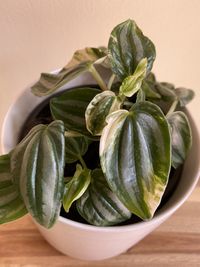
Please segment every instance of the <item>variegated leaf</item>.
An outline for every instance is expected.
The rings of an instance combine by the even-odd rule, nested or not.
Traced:
[[[43,96],[48,95],[55,91],[65,84],[77,77],[79,75],[84,73],[85,72],[89,71],[91,65],[103,57],[104,59],[107,54],[107,52],[106,48],[101,47],[99,48],[84,48],[86,49],[76,51],[71,60],[62,70],[55,74],[49,73],[42,73],[40,79],[31,87],[32,93],[38,96]],[[100,63],[104,63],[105,65],[105,61],[104,61]]]
[[[83,136],[76,136],[78,135],[73,136],[70,131],[66,131],[65,134],[65,159],[66,163],[71,163],[75,162],[80,159],[80,157],[84,155],[87,152],[88,148],[89,141],[88,141],[87,137]]]
[[[124,110],[120,110],[113,113],[107,118],[107,125],[104,129],[100,141],[100,156],[102,168],[108,183],[113,192],[117,195],[124,205],[133,213],[145,220],[152,218],[160,202],[168,181],[171,164],[171,149],[170,130],[168,124],[164,115],[158,106],[149,102],[140,102],[133,105],[129,112]]]
[[[75,88],[71,90],[68,90],[62,94],[58,96],[51,99],[50,103],[51,113],[54,119],[62,120],[64,122],[66,130],[75,131],[87,136],[91,136],[86,127],[85,115],[86,109],[91,100],[100,92],[100,90],[94,88],[84,87],[82,88]]]
[[[73,177],[65,186],[65,188],[63,200],[63,206],[66,212],[68,212],[73,202],[80,198],[84,193],[87,189],[90,183],[91,179],[91,171],[88,169],[82,169],[81,165],[77,164],[76,169],[76,171]]]
[[[167,118],[171,128],[172,149],[172,165],[175,169],[176,168],[184,162],[191,147],[192,143],[192,134],[189,122],[186,115],[182,112],[180,111],[176,111],[169,115]]]
[[[147,60],[148,59],[144,58],[138,64],[135,71],[134,71],[133,75],[126,77],[122,83],[119,90],[120,94],[129,97],[133,96],[141,87],[143,80],[144,79],[146,75],[147,64]]]
[[[76,203],[77,209],[81,216],[88,222],[93,225],[102,226],[107,226],[116,224],[125,221],[131,217],[131,213],[120,201],[117,197],[110,189],[106,181],[101,169],[95,169],[92,173],[92,179],[90,184],[88,188],[82,196],[78,199]]]
[[[21,198],[17,187],[13,182],[11,178],[10,167],[10,156],[8,155],[2,155],[4,156],[0,156],[0,224],[6,223],[17,219],[25,215],[27,212],[25,205]]]
[[[91,63],[95,63],[99,64],[103,63],[107,54],[107,48],[105,47],[93,48],[95,47],[86,47],[86,48],[79,50],[76,51],[73,56],[71,60],[65,67],[66,68],[71,68],[76,66],[81,63],[86,62]]]
[[[108,46],[108,54],[110,61],[112,70],[122,81],[128,76],[133,74],[138,64],[142,58],[147,58],[148,63],[147,64],[147,73],[151,70],[156,54],[154,44],[145,36],[143,34],[134,21],[130,19],[116,26],[111,33]]]
[[[64,185],[63,177],[64,167],[64,152],[65,148],[64,129],[63,121],[54,121],[49,125],[39,125],[33,128],[30,132],[13,151],[11,155],[11,167],[12,175],[15,176],[15,180],[19,186],[21,194],[27,209],[37,222],[47,228],[52,227],[59,215]]]
[[[88,106],[85,113],[86,125],[89,132],[94,135],[101,135],[101,133],[106,124],[105,120],[106,120],[107,115],[108,115],[114,111],[118,110],[120,108],[121,102],[119,98],[111,91],[105,91],[101,93],[96,95],[91,101]]]

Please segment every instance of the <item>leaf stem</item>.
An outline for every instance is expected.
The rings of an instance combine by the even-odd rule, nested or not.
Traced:
[[[108,90],[108,89],[105,83],[100,75],[96,69],[93,64],[91,64],[89,70],[91,73],[93,77],[96,81],[102,90],[104,91]]]
[[[81,155],[79,155],[79,158],[78,156],[80,163],[81,163],[83,168],[86,169],[87,169],[87,168],[86,164]]]
[[[107,84],[108,90],[110,90],[114,81],[116,76],[114,75],[116,74],[112,74],[108,82],[108,86]]]
[[[177,106],[178,102],[178,100],[175,100],[172,104],[166,115],[166,117],[172,114],[175,110]]]

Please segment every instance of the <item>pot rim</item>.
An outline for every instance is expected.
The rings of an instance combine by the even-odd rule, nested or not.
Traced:
[[[125,225],[117,226],[118,225],[110,226],[99,226],[89,225],[78,222],[65,218],[61,216],[58,217],[58,222],[69,225],[73,227],[90,231],[101,232],[109,232],[130,231],[133,229],[141,229],[150,226],[159,221],[161,221],[165,218],[171,216],[185,201],[190,195],[194,189],[199,179],[200,173],[200,165],[193,175],[191,183],[189,187],[185,189],[185,191],[181,193],[181,196],[179,196],[177,201],[173,201],[175,194],[176,196],[177,188],[175,191],[167,202],[157,213],[151,220],[147,221],[143,221],[135,223],[129,225]],[[6,125],[12,114],[13,108],[19,104],[18,102],[27,95],[27,88],[18,95],[10,106],[4,118],[2,127],[1,138],[1,146],[3,154],[8,152],[5,147],[6,131]],[[193,142],[193,151],[195,146],[196,153],[198,154],[193,156],[190,152],[190,158],[195,156],[200,161],[200,137],[195,123],[193,119],[191,114],[186,109],[189,120],[191,124],[193,132],[195,144]],[[65,89],[73,88],[73,86],[69,87]],[[33,98],[38,99],[34,95]],[[185,163],[183,168],[185,170]],[[30,89],[28,93],[30,95]],[[45,99],[43,97],[43,102]],[[189,160],[187,158],[186,162]]]

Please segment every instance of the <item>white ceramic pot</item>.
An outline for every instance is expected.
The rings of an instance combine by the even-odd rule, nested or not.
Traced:
[[[200,145],[198,132],[193,119],[189,116],[193,134],[193,145],[189,155],[185,163],[180,182],[176,190],[168,202],[160,209],[152,220],[147,222],[140,222],[132,225],[107,227],[99,227],[87,225],[76,222],[60,217],[55,225],[52,229],[48,230],[36,224],[41,233],[50,244],[63,253],[75,258],[86,260],[101,260],[115,256],[125,251],[142,239],[151,232],[175,212],[184,202],[189,196],[193,190],[198,180],[200,173],[199,165],[200,161]],[[16,145],[21,128],[30,113],[38,104],[42,102],[45,98],[39,98],[32,95],[29,88],[22,93],[10,108],[5,118],[1,137],[1,141],[3,152],[7,153]],[[70,82],[67,86],[62,87],[60,91],[71,87],[94,83],[89,74],[85,74]]]

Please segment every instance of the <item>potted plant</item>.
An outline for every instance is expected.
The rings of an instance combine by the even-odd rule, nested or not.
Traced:
[[[8,112],[3,126],[2,143],[5,154],[0,157],[0,223],[5,223],[19,218],[29,212],[44,237],[59,250],[71,256],[83,259],[102,259],[114,256],[126,250],[145,236],[165,220],[182,204],[192,191],[198,179],[199,139],[193,120],[184,107],[194,97],[193,90],[182,88],[175,88],[172,83],[158,82],[151,71],[156,54],[154,45],[151,40],[144,35],[133,20],[128,20],[114,27],[109,40],[108,47],[90,48],[76,51],[71,61],[62,69],[53,73],[43,73],[39,81],[21,95]],[[23,136],[19,143],[20,131]],[[192,147],[192,138],[196,145]],[[77,215],[77,220],[71,220]],[[28,116],[34,109],[34,113]]]

